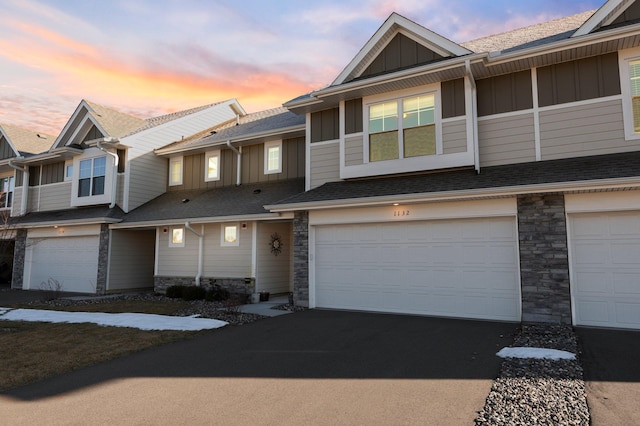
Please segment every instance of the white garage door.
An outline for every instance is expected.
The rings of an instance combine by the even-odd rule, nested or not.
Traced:
[[[520,298],[517,262],[517,238],[514,218],[493,218],[489,219],[444,220],[396,223],[326,226],[316,226],[315,293],[317,307],[422,314],[428,315],[520,321]]]
[[[47,283],[50,278],[58,281],[62,286],[62,291],[94,293],[97,277],[99,240],[97,236],[82,236],[77,237],[29,239],[27,243],[27,250],[25,256],[25,281],[30,289],[47,289]]]
[[[605,213],[570,215],[570,239],[572,274],[572,290],[575,324],[582,325],[627,328],[640,328],[640,211]]]

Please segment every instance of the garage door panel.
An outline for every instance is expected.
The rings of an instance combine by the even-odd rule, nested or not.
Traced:
[[[572,279],[571,285],[576,324],[609,327],[640,328],[640,251],[640,211],[613,212],[570,215],[570,240]]]
[[[491,218],[493,219],[453,220],[334,226],[317,226],[315,230],[317,255],[315,281],[317,307],[323,307],[411,313],[485,319],[519,320],[519,297],[517,259],[517,242],[514,218]],[[347,261],[354,267],[348,272],[357,275],[356,279],[346,282],[338,276],[344,272],[337,268]],[[335,236],[341,233],[340,229],[350,229],[352,235],[360,237],[348,242],[335,240]],[[347,244],[353,248],[350,259],[342,251],[339,260],[334,257],[338,250]],[[336,290],[335,282],[341,282],[344,288]],[[333,256],[322,255],[322,251],[332,251]],[[403,243],[396,242],[400,236]]]

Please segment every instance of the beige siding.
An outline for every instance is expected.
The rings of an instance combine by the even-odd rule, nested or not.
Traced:
[[[478,121],[479,149],[481,166],[490,166],[504,164],[536,161],[535,148],[534,119],[532,113],[510,116]]]
[[[346,166],[359,165],[364,163],[363,142],[363,137],[361,134],[360,136],[350,137],[345,137],[345,160]]]
[[[638,143],[625,141],[623,124],[622,105],[620,100],[610,100],[612,101],[601,102],[541,112],[540,117],[541,150],[542,160],[554,159],[581,156],[597,155],[639,150]]]
[[[124,182],[125,178],[124,174],[118,174],[117,176],[116,191],[116,202],[118,206],[122,206],[123,205],[124,195]]]
[[[291,241],[292,223],[272,222],[259,223],[257,241],[257,258],[256,287],[257,291],[267,291],[273,293],[284,293],[292,291],[291,270],[291,258],[292,254],[290,241]],[[279,235],[283,244],[281,253],[276,256],[270,249],[271,237],[275,232]]]
[[[310,162],[310,187],[314,188],[328,182],[340,180],[339,157],[339,148],[340,146],[338,142],[320,145],[311,145]]]
[[[217,224],[205,225],[205,235],[204,250],[205,254],[204,265],[204,277],[227,277],[242,278],[251,277],[252,253],[252,226],[256,225],[252,223],[247,223],[247,227],[244,230],[240,225],[240,241],[239,246],[226,247],[221,247],[221,225]],[[189,236],[198,241],[193,234]],[[199,232],[201,227],[194,228]]]
[[[109,281],[107,287],[108,291],[127,289],[133,289],[153,287],[153,279],[155,248],[155,231],[137,231],[111,230],[111,246],[109,272]]]
[[[130,211],[150,200],[164,193],[167,187],[168,175],[168,159],[158,157],[152,152],[150,152],[130,160],[128,165],[129,175],[128,183],[129,185],[129,203],[128,210]]]
[[[22,204],[22,187],[15,187],[13,195],[12,216],[18,216],[20,213],[21,208]]]
[[[443,123],[442,127],[443,139],[443,154],[450,154],[464,152],[468,151],[467,150],[466,120],[460,120],[456,121]]]
[[[169,241],[171,233],[171,227],[167,227],[168,232],[163,232],[164,227],[159,229],[158,252],[158,257],[157,261],[158,267],[158,275],[163,276],[175,276],[179,277],[190,276],[195,277],[197,273],[198,259],[198,237],[185,229],[185,247],[169,247]],[[199,233],[200,225],[192,225]]]
[[[48,185],[44,185],[38,188],[30,188],[31,194],[29,195],[37,195],[39,191],[39,211],[45,211],[67,209],[70,207],[71,199],[71,181],[61,183]]]

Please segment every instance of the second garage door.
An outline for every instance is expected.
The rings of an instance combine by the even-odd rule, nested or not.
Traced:
[[[47,284],[50,278],[60,283],[63,291],[91,293],[95,293],[97,280],[98,254],[99,240],[98,236],[80,236],[76,237],[53,238],[31,239],[27,240],[27,248],[25,256],[25,278],[29,289],[49,289]]]
[[[492,218],[485,219],[443,220],[393,223],[315,226],[315,301],[317,307],[407,313],[453,317],[520,321],[520,298],[517,259],[517,243],[515,218]]]

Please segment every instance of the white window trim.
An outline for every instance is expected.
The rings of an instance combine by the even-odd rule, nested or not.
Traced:
[[[182,185],[183,183],[184,166],[183,161],[183,156],[178,156],[180,157],[173,157],[169,159],[169,174],[168,178],[169,182],[169,186],[175,186]],[[179,181],[172,181],[172,167],[174,163],[179,163],[180,165],[180,177]]]
[[[631,99],[631,93],[629,67],[629,62],[636,60],[640,60],[640,48],[635,48],[624,50],[619,52],[619,65],[623,112],[623,118],[625,134],[625,140],[640,140],[640,134],[635,133],[633,118],[633,111]]]
[[[264,142],[264,174],[274,174],[282,172],[283,153],[282,146],[282,140],[276,140],[278,141]],[[271,147],[278,147],[279,151],[279,161],[278,168],[273,170],[268,170],[268,152]]]
[[[111,202],[111,196],[113,189],[113,185],[111,185],[114,171],[112,166],[114,165],[112,156],[108,155],[105,156],[104,152],[96,148],[89,148],[84,154],[73,159],[73,174],[71,190],[71,206],[75,207],[88,205],[103,204]],[[82,197],[78,197],[79,175],[80,168],[79,166],[80,162],[86,160],[93,160],[100,157],[106,157],[105,170],[105,183],[104,194],[92,195]]]
[[[240,238],[240,227],[238,223],[222,223],[221,226],[221,236],[220,240],[222,248],[223,247],[228,247],[239,246]],[[225,235],[225,227],[229,227],[230,226],[235,226],[236,230],[236,241],[234,242],[227,242],[224,237]]]
[[[174,226],[176,227],[171,227],[169,230],[169,234],[168,239],[169,247],[174,248],[185,247],[186,235],[185,228],[180,226]],[[182,231],[182,237],[183,235],[182,241],[177,243],[173,241],[173,231],[177,229],[181,229]]]
[[[204,171],[205,182],[218,181],[221,179],[221,159],[220,150],[216,150],[214,151],[210,151],[205,154],[205,158]],[[209,159],[217,156],[218,162],[218,168],[216,177],[208,177],[208,167]]]
[[[12,201],[11,206],[5,206],[5,205],[7,201],[6,196],[3,204],[0,204],[0,210],[11,210],[15,202],[14,196],[15,192],[15,174],[12,174],[8,175],[0,176],[0,179],[9,179],[10,183],[12,178],[14,187],[12,191],[8,192],[12,194],[11,197]],[[2,189],[0,186],[0,191],[2,191]]]
[[[64,168],[64,181],[71,181],[73,178],[73,172],[75,168],[73,162],[73,160],[67,160],[69,161],[65,161]],[[67,173],[69,167],[71,167],[71,176],[68,176]]]

